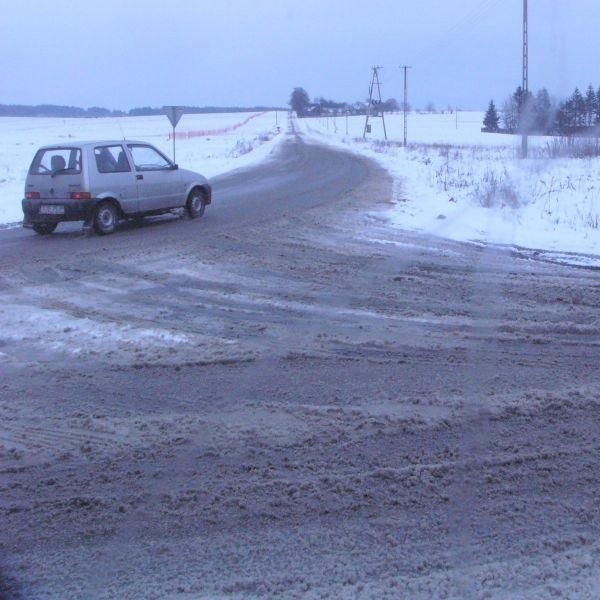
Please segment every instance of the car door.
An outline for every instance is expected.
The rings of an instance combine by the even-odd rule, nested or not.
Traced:
[[[93,188],[94,196],[109,195],[118,199],[122,209],[127,214],[136,214],[139,210],[138,187],[136,177],[122,144],[102,144],[93,147],[93,155],[90,159],[90,183]]]
[[[128,145],[134,165],[138,187],[138,194],[140,206],[140,211],[147,211],[162,210],[184,205],[185,186],[181,179],[180,173],[176,166],[152,145],[133,143]]]

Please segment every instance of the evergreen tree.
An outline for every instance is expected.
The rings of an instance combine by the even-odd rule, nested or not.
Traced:
[[[575,105],[575,99],[572,95],[564,104],[565,114],[565,124],[568,129],[574,129],[577,125],[577,115]]]
[[[536,133],[547,134],[552,132],[554,121],[554,108],[548,92],[545,88],[538,91],[535,97],[533,108],[534,115],[533,128]]]
[[[590,84],[583,95],[577,86],[571,96],[561,102],[554,101],[545,88],[540,89],[534,97],[530,92],[525,93],[519,85],[516,90],[503,104],[501,117],[506,131],[513,133],[523,132],[527,133],[572,135],[585,132],[587,129],[600,126],[600,87],[597,91]]]
[[[515,103],[517,112],[517,129],[522,132],[528,132],[532,130],[534,117],[533,112],[533,99],[531,93],[528,91],[523,90],[519,85],[513,95],[513,99]]]
[[[569,116],[566,104],[568,104],[565,102],[560,103],[560,104],[556,114],[556,126],[557,132],[561,134],[566,132],[569,126]]]
[[[594,124],[595,120],[597,104],[597,98],[594,89],[590,83],[587,89],[585,99],[585,126],[590,127]]]
[[[517,103],[513,95],[507,98],[504,103],[502,109],[502,120],[504,124],[504,129],[511,133],[517,132],[519,120]]]
[[[484,118],[483,124],[485,129],[489,131],[498,131],[499,127],[499,116],[496,109],[494,102],[491,100]]]
[[[513,98],[515,102],[517,109],[518,113],[520,114],[522,106],[523,106],[524,102],[524,91],[521,86],[520,87],[519,85],[513,94]]]
[[[572,115],[573,126],[577,128],[584,127],[586,123],[585,118],[586,111],[585,110],[585,100],[578,87],[576,87],[571,99]]]

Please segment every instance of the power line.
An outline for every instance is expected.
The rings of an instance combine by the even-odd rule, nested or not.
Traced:
[[[413,63],[421,62],[430,57],[433,53],[445,48],[449,47],[458,40],[464,38],[466,32],[471,29],[472,25],[481,23],[484,17],[488,20],[490,7],[498,3],[494,0],[481,0],[472,10],[467,13],[454,24],[450,27],[435,40],[426,45],[413,56]]]

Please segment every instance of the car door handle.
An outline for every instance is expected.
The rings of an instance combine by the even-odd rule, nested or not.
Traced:
[[[136,179],[139,180],[143,180],[143,175],[139,174],[137,176],[136,174]]]

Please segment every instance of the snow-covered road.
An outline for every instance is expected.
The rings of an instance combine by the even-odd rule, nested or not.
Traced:
[[[323,598],[597,598],[600,591],[600,320],[598,270],[540,262],[508,250],[445,241],[393,228],[376,214],[390,206],[393,184],[383,170],[365,159],[306,142],[292,132],[268,163],[215,180],[215,200],[203,220],[157,219],[106,238],[83,238],[76,229],[42,238],[20,230],[0,231],[0,595],[13,598]]]

